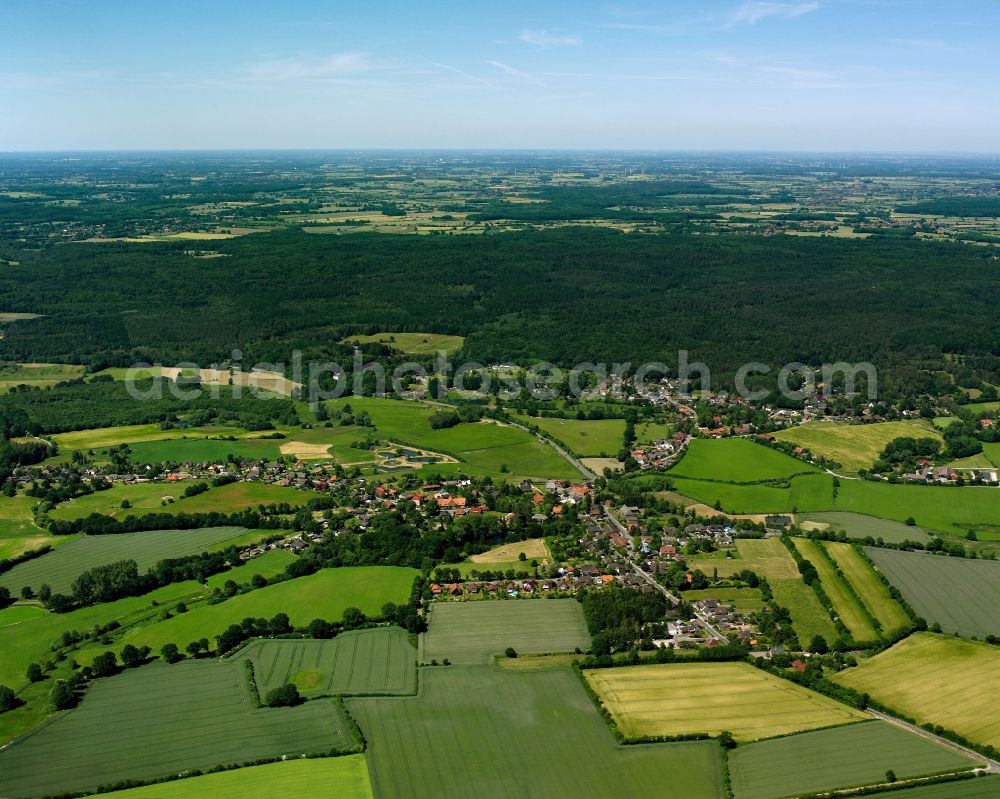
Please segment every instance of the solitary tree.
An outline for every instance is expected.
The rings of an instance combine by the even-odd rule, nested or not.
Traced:
[[[810,644],[810,651],[817,654],[825,654],[830,650],[826,641],[821,635],[815,635]]]
[[[511,659],[519,657],[517,651],[512,647],[507,647],[505,651],[506,657]]]
[[[16,696],[12,689],[4,685],[0,685],[0,713],[4,712],[13,708],[16,702]]]
[[[265,704],[269,707],[289,707],[298,704],[301,700],[299,692],[296,686],[290,683],[286,684],[269,692],[266,697]]]
[[[161,657],[168,663],[172,664],[184,659],[175,643],[166,643],[161,649]]]
[[[120,654],[123,667],[127,669],[135,668],[141,665],[144,659],[139,649],[131,644],[126,644],[123,648]]]
[[[98,678],[112,676],[118,672],[117,658],[113,652],[107,651],[95,657],[91,666],[93,677]]]
[[[41,681],[45,678],[41,667],[38,663],[30,663],[26,672],[26,678],[32,683],[36,683]]]

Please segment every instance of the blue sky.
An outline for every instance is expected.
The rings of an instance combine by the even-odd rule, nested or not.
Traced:
[[[559,148],[946,151],[1000,152],[1000,1],[851,0],[599,2],[314,2],[146,0],[3,0],[0,10],[0,150],[227,148]]]

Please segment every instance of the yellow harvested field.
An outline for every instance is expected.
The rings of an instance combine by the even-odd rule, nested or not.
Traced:
[[[507,544],[497,547],[486,552],[474,555],[470,558],[472,562],[481,564],[502,563],[519,560],[519,554],[524,553],[526,559],[550,559],[550,554],[543,539],[529,539],[524,541]]]
[[[585,671],[585,677],[627,739],[700,733],[714,735],[728,730],[739,743],[803,731],[851,723],[868,718],[860,711],[744,663],[725,662],[637,666]]]
[[[914,420],[868,424],[849,424],[821,421],[811,422],[776,432],[773,436],[780,440],[794,443],[809,450],[815,455],[822,455],[841,464],[845,471],[853,472],[870,467],[888,443],[897,437],[928,438],[942,440],[941,433],[925,420]]]

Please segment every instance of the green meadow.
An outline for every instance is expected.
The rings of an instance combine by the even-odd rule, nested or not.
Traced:
[[[215,799],[245,799],[256,796],[265,796],[269,799],[301,799],[305,797],[331,796],[340,799],[373,799],[365,756],[360,754],[326,758],[293,760],[227,771],[100,795],[109,799],[187,799],[194,796]]]
[[[726,438],[722,439],[694,439],[689,443],[687,451],[678,463],[670,470],[670,474],[682,477],[737,483],[758,482],[790,478],[798,474],[817,471],[816,467],[768,447],[743,438]]]
[[[441,473],[461,471],[510,479],[521,477],[579,479],[580,473],[549,446],[526,431],[508,425],[486,421],[460,424],[454,427],[436,430],[431,428],[428,418],[441,409],[425,403],[366,397],[352,397],[335,401],[331,406],[339,408],[349,405],[354,411],[367,411],[371,417],[378,438],[453,456],[461,461],[460,468],[449,468],[445,465],[431,464],[425,469]]]
[[[12,497],[0,496],[0,559],[12,558],[28,550],[36,548],[44,544],[55,545],[60,542],[34,524],[33,509],[38,502],[35,498],[22,495]]]
[[[357,607],[370,616],[380,616],[382,606],[389,601],[400,605],[408,599],[417,570],[400,567],[346,567],[337,569],[323,569],[311,575],[282,582],[233,597],[217,604],[202,603],[170,618],[128,630],[122,638],[120,644],[148,645],[156,653],[165,643],[175,643],[182,648],[189,642],[205,637],[211,640],[232,624],[238,624],[247,617],[270,618],[280,612],[287,613],[293,625],[304,626],[317,617],[338,622],[348,607]]]

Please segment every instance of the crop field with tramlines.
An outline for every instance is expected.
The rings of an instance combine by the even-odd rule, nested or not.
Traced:
[[[1000,746],[1000,707],[994,699],[1000,692],[1000,649],[987,644],[926,633],[917,633],[857,666],[838,673],[833,681],[862,693],[867,693],[878,702],[919,722],[943,726],[979,744]]]
[[[394,626],[345,633],[328,640],[293,639],[256,641],[234,654],[230,659],[241,661],[248,658],[253,662],[256,681],[261,695],[288,683],[294,683],[304,696],[344,694],[407,694],[416,691],[416,650],[403,629]]]
[[[878,576],[871,565],[854,546],[846,543],[824,542],[822,545],[839,568],[844,577],[885,634],[890,634],[910,624],[910,619],[900,604],[890,593],[888,588]]]
[[[254,709],[239,664],[203,660],[183,662],[172,666],[154,664],[94,682],[81,705],[0,752],[0,795],[15,798],[84,790],[129,779],[153,779],[189,769],[207,769],[214,766],[268,757],[352,750],[359,745],[353,729],[332,700],[320,699],[291,708]]]
[[[422,661],[450,659],[453,663],[487,663],[493,655],[504,653],[507,647],[513,647],[518,653],[533,654],[572,652],[578,647],[585,649],[591,644],[579,602],[569,599],[519,601],[488,601],[464,603],[441,603],[434,606],[430,615],[428,632],[423,639]]]
[[[42,584],[48,584],[54,593],[69,593],[74,579],[83,572],[95,567],[127,559],[136,561],[141,573],[163,559],[181,557],[225,548],[228,542],[242,537],[247,532],[244,528],[222,527],[185,530],[161,530],[111,535],[81,536],[36,559],[28,561],[0,576],[0,585],[7,586],[14,594],[27,585],[37,591]]]
[[[586,796],[625,799],[722,799],[721,749],[711,741],[643,746],[619,746],[571,670],[564,668],[533,671],[502,670],[483,665],[422,668],[420,695],[412,697],[347,699],[347,707],[357,720],[370,747],[367,751],[376,795],[382,799],[426,799],[467,796]]]
[[[917,613],[930,624],[939,623],[944,631],[970,636],[1000,635],[1000,614],[996,611],[1000,604],[1000,562],[944,557],[912,552],[872,548],[866,548],[866,552]]]
[[[586,671],[584,675],[627,739],[700,733],[717,735],[723,731],[730,731],[736,740],[744,742],[856,721],[866,717],[852,708],[743,663],[697,663],[624,667]]]
[[[835,612],[846,627],[855,641],[873,641],[879,639],[879,634],[868,611],[858,598],[852,594],[846,582],[838,573],[834,565],[826,556],[821,543],[810,539],[794,538],[793,543],[800,555],[808,560],[816,568],[823,589],[833,606]]]
[[[735,799],[769,799],[884,783],[888,769],[901,779],[969,770],[982,764],[958,752],[921,736],[884,722],[873,721],[804,733],[751,744],[730,753],[729,762]]]

